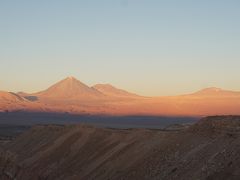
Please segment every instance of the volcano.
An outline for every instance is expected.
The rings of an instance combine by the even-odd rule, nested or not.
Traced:
[[[81,82],[75,78],[73,77],[69,77],[65,79],[64,79],[50,87],[46,90],[36,93],[35,95],[41,98],[45,98],[62,99],[76,99],[74,100],[81,99],[87,99],[100,98],[104,97],[104,95],[96,89],[90,87]]]

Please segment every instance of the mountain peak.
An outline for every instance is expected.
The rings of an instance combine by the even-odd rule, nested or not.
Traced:
[[[80,81],[75,78],[71,76],[70,76],[58,82],[46,90],[39,93],[38,94],[39,96],[57,98],[65,98],[76,99],[80,98],[80,99],[84,98],[84,99],[101,96],[103,94],[94,89],[89,87]]]
[[[131,93],[130,93],[124,90],[120,89],[119,89],[115,87],[110,84],[97,84],[93,86],[93,88],[104,94],[108,96],[119,97],[135,97],[138,95]]]
[[[223,91],[223,89],[215,87],[208,87],[210,88],[206,88],[199,91],[200,92],[217,92],[215,93]]]
[[[117,88],[110,84],[97,84],[93,86],[94,88],[99,89],[105,89],[112,90],[116,90]]]
[[[69,76],[65,79],[70,80],[78,80],[76,78],[72,76]]]
[[[199,91],[195,93],[194,94],[194,95],[198,95],[211,96],[220,96],[218,95],[225,96],[230,96],[237,95],[240,93],[238,92],[231,91],[227,90],[224,90],[220,88],[214,87],[208,87],[210,88],[206,88]]]

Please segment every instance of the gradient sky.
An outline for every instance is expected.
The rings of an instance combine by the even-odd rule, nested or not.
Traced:
[[[74,76],[88,85],[92,85],[96,83],[110,83],[118,87],[143,95],[173,95],[191,92],[206,87],[214,86],[234,90],[240,90],[240,0],[234,0],[98,0],[0,0],[0,89],[7,91],[20,91],[33,92],[42,90],[67,76]]]

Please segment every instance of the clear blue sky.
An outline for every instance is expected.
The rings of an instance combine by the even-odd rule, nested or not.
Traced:
[[[240,0],[234,0],[107,0],[0,0],[0,89],[8,91],[22,91],[33,92],[42,90],[59,80],[71,75],[89,85],[97,83],[110,83],[114,85],[142,95],[173,95],[191,92],[206,87],[215,86],[227,89],[240,90]]]

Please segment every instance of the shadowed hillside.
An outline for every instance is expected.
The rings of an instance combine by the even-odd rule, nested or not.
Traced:
[[[189,179],[237,179],[240,175],[240,116],[217,116],[202,119],[197,123],[186,129],[171,131],[164,131],[141,129],[134,129],[124,130],[95,128],[90,126],[82,125],[71,125],[65,126],[55,125],[37,126],[28,131],[4,147],[7,152],[12,154],[16,159],[13,164],[4,169],[5,173],[16,174],[17,179],[78,179],[165,179],[180,179],[184,180]],[[18,172],[16,173],[16,167],[18,167]]]

